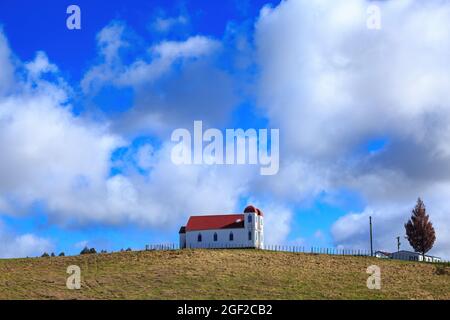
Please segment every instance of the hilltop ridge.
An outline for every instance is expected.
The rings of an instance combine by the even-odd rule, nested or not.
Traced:
[[[60,257],[0,260],[0,299],[450,299],[450,274],[448,266],[413,262],[378,259],[369,257],[337,256],[244,249],[231,250],[192,250],[127,252]],[[81,270],[82,281],[80,290],[70,290],[66,288],[67,272],[68,265],[78,265]],[[375,264],[381,268],[381,290],[369,290],[365,284],[370,275],[366,273],[367,267]]]

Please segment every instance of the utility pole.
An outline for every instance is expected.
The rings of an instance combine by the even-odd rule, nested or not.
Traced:
[[[400,236],[398,236],[397,239],[397,245],[398,251],[400,251],[400,247],[401,243],[400,240]]]
[[[372,218],[370,215],[369,219],[370,227],[370,248],[371,256],[373,256],[373,240],[372,223]]]

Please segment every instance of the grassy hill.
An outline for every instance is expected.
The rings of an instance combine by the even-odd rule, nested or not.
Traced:
[[[0,260],[0,299],[450,299],[450,272],[449,267],[421,263],[385,260],[366,257],[335,256],[263,251],[259,250],[184,250],[180,251],[148,251],[61,257]],[[78,290],[68,290],[65,285],[67,277],[66,268],[70,265],[78,265],[82,271],[82,288]],[[366,268],[373,264],[379,265],[382,273],[382,290],[369,290],[366,286],[367,279]]]

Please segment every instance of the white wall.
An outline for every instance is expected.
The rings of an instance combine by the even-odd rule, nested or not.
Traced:
[[[400,252],[396,252],[392,253],[392,258],[395,259],[411,261],[423,261],[423,257],[422,254],[415,253],[403,251],[398,251]],[[425,255],[425,262],[438,262],[441,260],[438,258]]]
[[[256,232],[258,233],[258,239],[257,246],[260,248],[264,248],[264,235],[263,220],[264,220],[262,216],[257,216]]]
[[[226,229],[212,230],[190,231],[186,232],[186,248],[216,248],[239,247],[255,247],[254,238],[254,234],[252,234],[252,239],[250,242],[248,239],[248,230],[244,228],[237,229]],[[215,232],[218,236],[218,241],[214,243],[213,238]],[[233,232],[233,241],[229,241],[229,236],[230,232]],[[199,232],[202,236],[202,242],[198,242],[198,236]]]
[[[263,249],[264,247],[264,242],[263,221],[263,217],[259,216],[254,213],[246,213],[244,214],[245,220],[245,227],[247,231],[251,230],[254,243],[254,247]],[[248,216],[251,215],[252,219],[251,223],[248,223]]]

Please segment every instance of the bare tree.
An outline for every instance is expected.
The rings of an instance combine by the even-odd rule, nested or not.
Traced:
[[[426,212],[426,208],[424,202],[419,198],[415,207],[412,211],[412,215],[409,221],[405,225],[407,239],[416,252],[421,253],[423,257],[423,261],[425,261],[425,253],[429,251],[433,246],[436,239],[435,231],[432,224],[429,219],[429,216]]]

